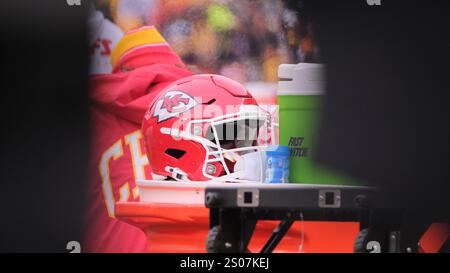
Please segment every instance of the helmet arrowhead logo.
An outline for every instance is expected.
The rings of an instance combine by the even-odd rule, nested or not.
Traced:
[[[158,117],[158,123],[160,122],[179,115],[180,114],[187,111],[195,106],[199,103],[195,99],[183,91],[173,90],[174,91],[169,91],[161,98],[156,102],[153,117]]]

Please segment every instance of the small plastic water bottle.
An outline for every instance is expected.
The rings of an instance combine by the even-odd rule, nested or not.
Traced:
[[[266,166],[264,183],[289,183],[289,146],[284,146],[277,145],[275,146],[268,146],[266,153]]]

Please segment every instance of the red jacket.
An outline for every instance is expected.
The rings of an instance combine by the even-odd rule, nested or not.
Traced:
[[[151,172],[145,152],[142,135],[140,129],[143,117],[151,102],[165,86],[174,81],[192,74],[182,66],[174,64],[173,60],[180,59],[170,49],[168,45],[155,45],[145,49],[149,57],[157,54],[160,58],[153,58],[150,65],[145,65],[125,73],[117,73],[92,76],[91,81],[90,99],[91,129],[90,176],[87,193],[87,224],[84,241],[82,245],[83,252],[146,252],[146,237],[140,229],[120,221],[114,218],[114,203],[118,201],[138,201],[139,196],[135,183],[135,179],[151,179]]]

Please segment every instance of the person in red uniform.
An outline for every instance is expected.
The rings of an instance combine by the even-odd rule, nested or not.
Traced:
[[[139,194],[135,181],[141,179],[151,179],[151,170],[145,152],[142,134],[140,130],[143,117],[151,102],[164,87],[176,80],[192,75],[187,69],[179,57],[173,52],[168,44],[155,28],[151,26],[141,28],[127,32],[114,49],[111,55],[113,73],[91,76],[90,89],[91,143],[89,169],[90,169],[87,196],[86,230],[82,247],[82,252],[145,252],[147,248],[147,240],[143,231],[135,227],[116,219],[114,213],[114,204],[118,201],[139,201]]]

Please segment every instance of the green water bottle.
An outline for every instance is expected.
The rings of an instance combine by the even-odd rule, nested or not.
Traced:
[[[277,92],[279,108],[279,144],[288,146],[290,150],[290,174],[289,179],[290,183],[321,184],[344,185],[359,185],[362,183],[352,178],[348,177],[337,171],[325,167],[313,161],[317,127],[321,109],[322,97],[325,85],[324,72],[325,67],[321,64],[303,63],[297,64],[283,64],[279,66],[278,73],[279,79]]]

